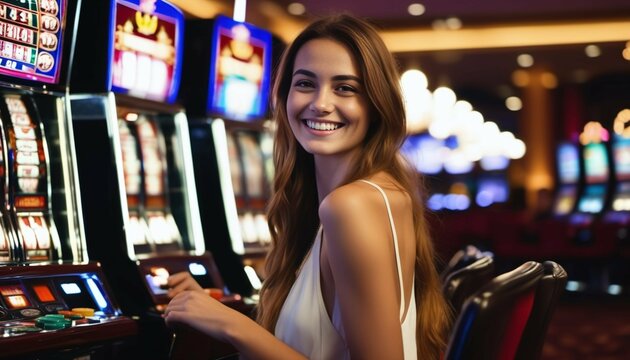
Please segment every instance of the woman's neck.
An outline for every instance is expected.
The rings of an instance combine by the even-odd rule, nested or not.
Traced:
[[[341,185],[346,178],[357,153],[356,151],[351,153],[321,156],[315,156],[315,171],[317,188],[319,201],[320,203],[328,194]]]

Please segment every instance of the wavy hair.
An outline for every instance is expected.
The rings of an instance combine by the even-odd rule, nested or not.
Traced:
[[[417,175],[400,156],[399,149],[406,135],[405,114],[396,62],[373,26],[365,21],[349,15],[336,15],[319,20],[309,25],[284,52],[277,71],[273,88],[274,115],[277,125],[274,146],[274,163],[275,167],[274,192],[269,204],[268,219],[273,245],[267,257],[266,266],[267,277],[261,290],[261,299],[257,313],[257,321],[267,329],[273,332],[283,304],[297,276],[300,266],[312,245],[319,225],[318,208],[319,204],[315,181],[314,157],[304,150],[292,133],[286,111],[287,100],[292,81],[292,75],[295,59],[299,50],[310,40],[325,38],[341,43],[350,51],[359,68],[370,109],[370,125],[362,146],[362,155],[355,163],[343,183],[346,184],[382,171],[390,174],[413,200],[413,216],[416,237],[415,292],[417,307],[417,345],[418,357],[422,359],[438,359],[445,347],[450,318],[448,307],[441,292],[438,274],[435,265],[435,254],[427,226],[421,194],[422,184]]]

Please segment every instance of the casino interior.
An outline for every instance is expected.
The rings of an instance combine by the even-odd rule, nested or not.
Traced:
[[[630,1],[622,0],[437,1],[247,0],[0,0],[0,332],[0,358],[49,359],[206,359],[231,354],[232,348],[191,331],[168,329],[161,316],[168,301],[165,282],[170,274],[187,270],[211,297],[252,316],[265,275],[264,262],[272,242],[265,213],[272,190],[274,124],[268,104],[273,72],[284,48],[310,21],[326,14],[349,13],[374,22],[399,65],[406,108],[408,135],[400,151],[425,181],[424,195],[444,293],[458,315],[445,358],[475,358],[470,354],[500,354],[523,359],[624,359],[630,351]]]

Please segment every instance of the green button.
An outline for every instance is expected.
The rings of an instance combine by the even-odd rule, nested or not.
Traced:
[[[16,327],[11,327],[9,328],[10,332],[15,333],[22,333],[39,332],[42,330],[41,328],[33,326],[14,326]]]

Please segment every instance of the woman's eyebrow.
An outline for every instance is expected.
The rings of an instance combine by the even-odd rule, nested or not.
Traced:
[[[361,79],[357,76],[353,75],[336,75],[332,77],[332,80],[339,81],[345,81],[350,80],[355,81],[359,83],[361,83]],[[298,69],[293,73],[293,77],[299,74],[304,75],[308,77],[316,78],[317,77],[315,73],[311,71],[303,69]]]

